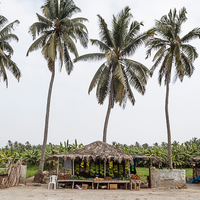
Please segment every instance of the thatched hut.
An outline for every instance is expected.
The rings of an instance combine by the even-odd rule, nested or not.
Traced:
[[[132,165],[138,161],[135,160],[145,159],[150,160],[148,159],[156,160],[157,162],[157,158],[153,157],[132,155],[124,152],[120,150],[116,147],[114,146],[101,141],[97,141],[86,145],[81,148],[70,153],[65,153],[59,154],[49,155],[46,160],[50,160],[52,159],[56,160],[60,158],[64,159],[65,160],[71,160],[72,166],[72,172],[73,176],[74,174],[75,163],[82,161],[97,161],[103,163],[104,163],[104,176],[106,176],[106,163],[111,161],[112,160],[115,162],[119,163],[119,164],[127,162]],[[58,169],[59,165],[58,163],[57,171],[58,173]],[[130,175],[130,171],[129,169],[129,173]]]
[[[134,164],[133,163],[134,156],[126,153],[120,150],[116,147],[101,141],[97,141],[90,144],[86,145],[81,148],[70,153],[63,154],[59,154],[49,155],[46,160],[55,159],[63,158],[65,160],[72,160],[72,174],[74,174],[74,161],[81,160],[89,161],[93,160],[94,162],[97,160],[103,161],[104,165],[104,177],[106,174],[106,162],[108,162],[112,160],[119,163],[126,162],[128,161],[130,164]],[[58,169],[59,165],[58,165],[57,170],[58,172]]]

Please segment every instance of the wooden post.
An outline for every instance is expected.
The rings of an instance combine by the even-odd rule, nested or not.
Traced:
[[[58,160],[57,169],[57,175],[58,177],[59,165],[59,158],[58,156]]]
[[[148,187],[151,188],[151,170],[149,165],[149,182]],[[150,159],[149,158],[149,160],[150,160]]]
[[[74,158],[72,161],[72,175],[74,175]]]
[[[104,160],[104,177],[106,177],[106,160]]]

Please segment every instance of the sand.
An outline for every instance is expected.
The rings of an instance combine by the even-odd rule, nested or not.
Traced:
[[[0,189],[0,200],[58,200],[184,200],[196,200],[200,199],[200,184],[193,185],[189,185],[187,189],[152,189],[146,188],[139,191],[132,190],[106,190],[108,189],[100,190],[94,190],[60,189],[55,190],[53,189],[47,189],[47,184],[44,184],[40,186],[20,186],[4,189]]]

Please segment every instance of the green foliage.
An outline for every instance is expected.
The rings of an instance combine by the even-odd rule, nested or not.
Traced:
[[[200,153],[200,139],[194,138],[191,139],[191,140],[181,144],[175,141],[172,144],[172,155],[174,168],[179,167],[190,167],[190,165],[192,161],[192,157],[198,156]],[[147,144],[140,145],[137,141],[135,145],[126,146],[128,145],[118,143],[114,142],[112,144],[121,150],[127,153],[135,155],[148,156],[156,157],[160,159],[161,161],[160,165],[164,167],[167,164],[168,160],[168,148],[167,144],[163,142],[159,145],[160,144],[156,143],[152,146],[150,146]],[[150,164],[148,160],[141,160],[139,163],[140,166],[149,166]],[[119,166],[119,175],[120,173],[120,164]],[[158,163],[157,166],[158,168]]]
[[[36,145],[38,146],[33,145],[33,147],[28,141],[24,144],[16,142],[13,143],[9,140],[7,145],[3,148],[0,149],[0,165],[3,169],[10,158],[16,161],[20,158],[22,158],[24,163],[34,166],[34,165],[38,165],[41,157],[41,149],[42,151],[41,145]],[[82,147],[83,145],[82,143],[78,145],[77,139],[73,144],[69,144],[69,140],[66,141],[68,142],[60,143],[60,145],[55,145],[51,143],[49,143],[46,147],[45,157],[47,157],[47,155],[51,155],[61,153],[68,153],[78,149]],[[47,165],[44,167],[48,167],[48,166],[51,162],[52,161],[47,161],[45,165]],[[53,168],[56,164],[56,162],[53,162]]]
[[[99,104],[103,104],[104,101],[107,96],[110,96],[112,103],[112,108],[114,105],[114,103],[119,103],[119,105],[125,107],[128,98],[134,106],[135,101],[131,87],[133,87],[142,94],[144,94],[147,81],[148,78],[151,74],[149,70],[142,64],[133,60],[127,59],[128,56],[132,56],[135,52],[138,47],[142,45],[151,34],[147,33],[140,33],[140,26],[143,24],[136,21],[131,22],[132,16],[129,7],[125,7],[117,16],[113,16],[112,23],[112,27],[110,31],[104,19],[98,14],[99,26],[100,31],[99,34],[100,40],[95,39],[91,39],[91,43],[99,48],[101,53],[92,53],[80,56],[74,60],[75,62],[80,61],[101,60],[105,60],[101,65],[94,76],[89,87],[88,93],[90,93],[93,88],[96,87],[96,93],[97,99]]]
[[[8,141],[8,145],[0,149],[0,167],[4,168],[6,164],[9,159],[15,159],[15,163],[19,158],[22,158],[24,163],[26,163],[30,166],[37,166],[39,163],[41,152],[41,145],[32,145],[28,142],[24,144]],[[200,139],[192,138],[192,139],[181,144],[175,141],[172,144],[172,149],[173,161],[174,167],[190,167],[191,162],[192,162],[191,158],[200,155]],[[151,146],[147,144],[140,145],[137,141],[135,145],[124,145],[119,143],[113,142],[113,145],[123,151],[134,155],[149,156],[154,156],[159,158],[162,162],[163,168],[168,160],[167,153],[167,144],[163,142],[159,145],[160,144],[153,144],[156,146]],[[75,143],[71,144],[67,141],[58,145],[54,145],[50,143],[47,146],[45,156],[54,154],[61,153],[71,152],[80,147],[84,144],[77,144],[77,140]],[[141,160],[138,166],[144,166],[148,167],[150,163],[145,160]],[[104,176],[104,165],[100,163],[99,168],[99,173]],[[123,165],[119,164],[119,175],[124,173]],[[109,165],[107,164],[106,171],[107,175],[109,170]],[[46,165],[47,169],[50,162],[47,162]],[[89,170],[90,168],[90,161],[89,163]],[[86,171],[87,169],[87,162],[86,164]],[[55,166],[57,166],[55,161]],[[115,164],[114,167],[115,170]]]
[[[76,6],[73,1],[61,0],[60,1],[48,0],[44,6],[42,6],[42,11],[44,16],[37,14],[38,21],[31,25],[29,31],[35,41],[33,43],[29,48],[27,52],[28,57],[29,53],[38,49],[42,48],[42,53],[44,57],[48,63],[49,70],[52,71],[52,62],[59,58],[61,64],[59,69],[61,70],[64,64],[66,70],[69,75],[73,68],[73,63],[70,57],[70,52],[76,57],[78,57],[78,52],[76,48],[75,43],[78,39],[83,47],[87,47],[88,41],[88,34],[86,26],[82,23],[88,21],[86,18],[76,17],[78,18],[72,18],[72,15],[82,10]],[[36,38],[37,34],[39,36],[37,40]]]
[[[39,166],[37,165],[27,165],[27,173],[26,178],[27,178],[31,177],[35,175],[37,171]]]

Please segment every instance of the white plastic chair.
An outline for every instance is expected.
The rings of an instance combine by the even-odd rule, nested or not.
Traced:
[[[48,185],[48,189],[49,189],[51,184],[53,184],[53,188],[56,189],[57,181],[57,176],[56,175],[52,175],[51,177],[50,175],[50,181]]]

